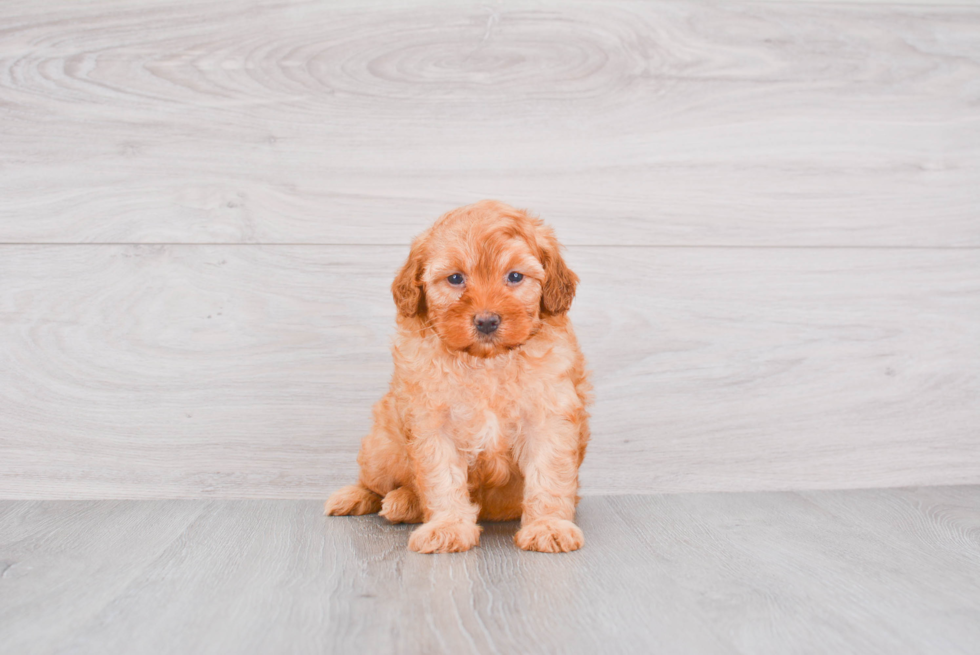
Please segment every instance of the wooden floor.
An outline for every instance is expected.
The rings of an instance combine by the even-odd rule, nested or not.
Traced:
[[[410,527],[390,525],[376,517],[322,517],[320,500],[0,501],[0,651],[19,655],[53,653],[692,653],[980,653],[980,486],[851,491],[592,497],[583,499],[578,518],[588,540],[583,550],[565,555],[526,554],[512,546],[515,523],[486,524],[480,547],[464,554],[423,556],[405,550]]]

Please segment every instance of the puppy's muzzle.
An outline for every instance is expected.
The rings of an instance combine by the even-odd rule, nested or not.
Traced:
[[[485,335],[489,335],[495,332],[499,327],[501,320],[499,314],[483,313],[475,315],[473,321],[474,325],[479,332]]]

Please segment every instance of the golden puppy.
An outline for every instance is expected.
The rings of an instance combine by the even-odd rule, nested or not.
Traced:
[[[590,390],[582,356],[567,314],[579,279],[564,263],[552,230],[526,213],[499,202],[485,201],[448,212],[414,241],[408,258],[391,287],[398,312],[398,332],[393,344],[394,371],[389,391],[374,408],[374,428],[363,440],[359,454],[360,482],[336,491],[325,504],[326,515],[359,515],[377,512],[393,523],[424,523],[410,534],[409,549],[424,553],[465,551],[479,543],[478,520],[523,520],[514,542],[522,549],[546,552],[572,551],[583,546],[583,533],[573,522],[577,502],[578,474],[589,436],[587,406]]]

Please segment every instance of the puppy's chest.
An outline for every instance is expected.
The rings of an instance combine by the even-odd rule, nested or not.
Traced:
[[[491,451],[501,451],[509,449],[520,436],[529,422],[533,422],[537,412],[535,400],[537,384],[529,384],[519,375],[500,375],[493,371],[467,371],[454,380],[450,380],[446,390],[448,428],[461,448],[474,454]]]

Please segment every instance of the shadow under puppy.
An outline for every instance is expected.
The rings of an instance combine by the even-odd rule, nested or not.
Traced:
[[[448,212],[413,242],[409,257],[391,286],[398,313],[398,330],[392,347],[394,370],[388,393],[375,405],[373,430],[363,440],[359,454],[360,482],[336,491],[325,504],[326,515],[359,515],[378,512],[392,523],[424,523],[410,534],[409,549],[423,553],[466,551],[480,542],[477,520],[522,520],[514,541],[521,549],[548,552],[573,551],[583,546],[583,533],[573,522],[578,496],[578,472],[589,436],[587,404],[591,395],[584,360],[567,315],[579,279],[564,263],[553,231],[536,218],[500,202],[484,201]]]

